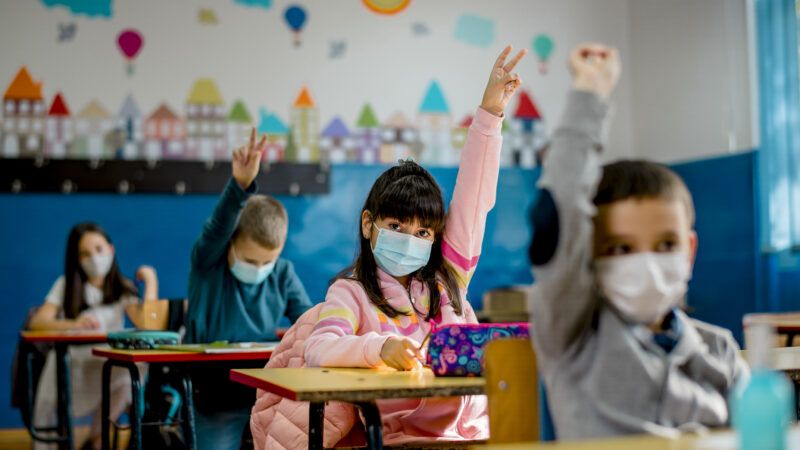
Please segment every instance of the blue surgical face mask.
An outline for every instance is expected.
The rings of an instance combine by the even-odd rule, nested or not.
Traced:
[[[433,242],[407,234],[381,228],[373,223],[374,227],[378,230],[378,236],[373,250],[373,254],[379,267],[390,275],[397,277],[404,276],[414,272],[425,266],[429,260]]]
[[[265,280],[273,271],[276,264],[277,259],[270,262],[262,266],[257,266],[241,260],[236,256],[235,249],[234,252],[234,262],[230,269],[232,273],[240,282],[248,284],[259,284]]]

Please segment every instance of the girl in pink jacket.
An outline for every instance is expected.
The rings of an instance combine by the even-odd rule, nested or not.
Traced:
[[[504,109],[521,81],[512,71],[525,52],[521,50],[509,63],[504,62],[512,49],[509,45],[499,56],[494,66],[481,103],[470,128],[463,151],[452,201],[447,216],[441,191],[430,173],[414,162],[405,161],[383,173],[372,186],[361,213],[360,250],[353,265],[341,273],[329,288],[317,322],[305,346],[305,362],[310,367],[353,367],[374,368],[386,366],[399,370],[409,370],[419,366],[422,356],[417,349],[434,324],[478,323],[466,296],[467,287],[479,259],[487,214],[494,205],[502,137],[500,133]],[[484,439],[488,437],[485,396],[378,401],[386,444],[427,441]]]

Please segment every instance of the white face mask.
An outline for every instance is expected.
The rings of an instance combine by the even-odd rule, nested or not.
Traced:
[[[595,275],[599,289],[610,305],[627,318],[633,321],[646,324],[652,324],[659,320],[670,310],[680,303],[688,289],[687,283],[691,277],[691,267],[686,254],[682,252],[660,253],[645,252],[626,255],[598,258],[595,262]]]
[[[114,256],[112,252],[107,252],[85,257],[80,260],[81,267],[89,278],[101,278],[107,275],[113,263]]]

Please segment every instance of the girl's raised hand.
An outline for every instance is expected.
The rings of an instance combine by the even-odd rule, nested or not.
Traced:
[[[497,116],[502,116],[504,109],[521,83],[519,75],[513,72],[513,69],[526,53],[525,49],[518,52],[514,58],[507,62],[506,59],[511,52],[512,48],[509,44],[501,53],[498,57],[495,63],[484,93],[481,108]]]
[[[248,144],[234,150],[232,161],[232,176],[244,191],[252,184],[258,173],[262,156],[266,148],[266,136],[262,136],[260,140],[256,143],[256,130],[253,126],[251,133],[250,139]]]
[[[409,338],[397,336],[399,337],[392,337],[386,340],[381,350],[380,356],[386,365],[398,370],[411,370],[421,366],[422,355],[418,351],[420,344]]]
[[[621,71],[621,63],[617,49],[598,43],[585,43],[577,46],[570,52],[569,67],[574,76],[573,89],[594,92],[604,99],[607,100],[618,82]]]

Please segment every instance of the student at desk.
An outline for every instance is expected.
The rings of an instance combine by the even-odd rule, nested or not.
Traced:
[[[150,324],[144,313],[145,304],[139,302],[135,285],[121,274],[116,260],[114,247],[105,231],[96,224],[87,222],[74,226],[68,236],[64,274],[58,278],[47,295],[44,303],[33,316],[29,325],[32,330],[83,330],[116,331],[123,329],[125,314],[138,328],[149,328]],[[94,413],[89,438],[82,449],[100,448],[100,387],[103,361],[91,356],[91,346],[72,346],[69,351],[71,366],[73,411],[76,416],[83,416]],[[52,426],[56,420],[56,364],[54,352],[48,354],[38,386],[34,411],[34,423],[39,427]],[[130,401],[130,382],[127,372],[117,371],[112,374],[111,416],[116,419],[124,410]],[[158,281],[154,268],[142,265],[137,271],[136,278],[144,282],[145,290],[143,297],[147,303],[158,298]],[[48,448],[45,444],[37,443],[37,448]]]
[[[681,430],[724,426],[729,423],[728,396],[737,381],[749,373],[730,331],[690,318],[681,310],[697,248],[692,197],[680,177],[664,166],[645,161],[618,161],[601,167],[601,133],[609,98],[621,73],[617,50],[594,43],[574,48],[569,59],[574,78],[561,125],[556,129],[539,182],[541,193],[533,213],[534,234],[530,250],[538,294],[530,309],[533,341],[559,439],[579,439],[641,433],[675,436]]]
[[[233,151],[232,177],[226,186],[211,216],[206,222],[192,250],[188,294],[189,301],[186,322],[186,342],[191,343],[206,343],[224,340],[232,342],[276,341],[278,321],[285,316],[293,323],[312,306],[302,283],[290,261],[280,257],[286,241],[288,226],[287,212],[279,200],[265,195],[256,195],[256,180],[265,148],[266,136],[257,142],[254,128],[249,143]],[[192,375],[196,396],[199,449],[238,450],[242,434],[248,424],[253,395],[252,390],[233,385],[228,378],[228,368],[220,367]]]

